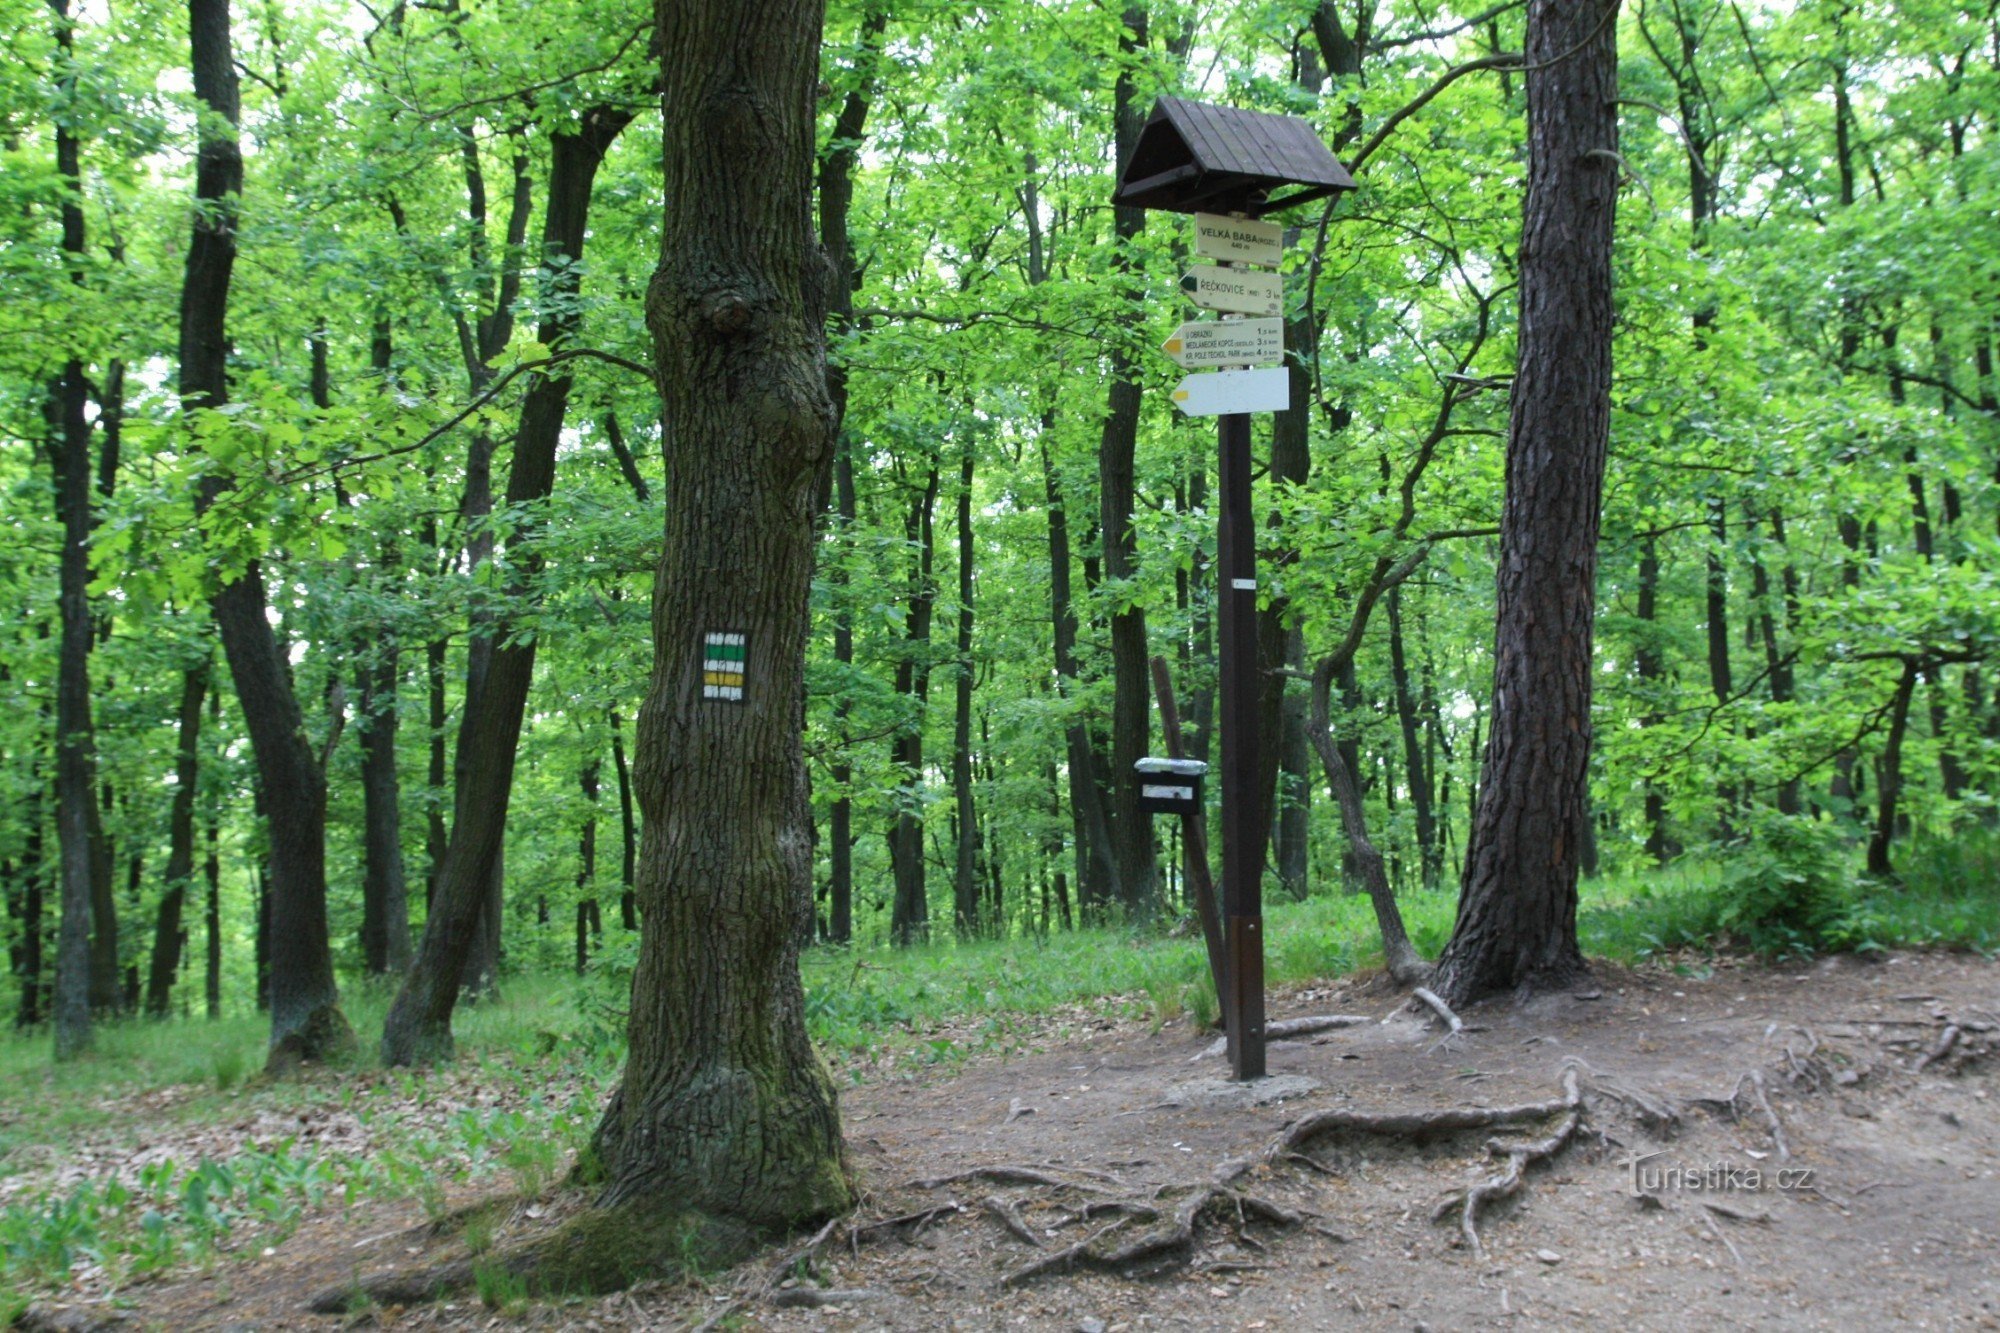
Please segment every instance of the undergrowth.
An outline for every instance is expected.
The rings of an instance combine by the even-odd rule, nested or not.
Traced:
[[[0,1036],[0,1186],[85,1135],[161,1135],[163,1124],[196,1127],[260,1111],[349,1113],[370,1133],[371,1152],[347,1155],[295,1138],[192,1161],[157,1161],[119,1177],[15,1191],[0,1208],[0,1294],[60,1286],[87,1274],[108,1286],[287,1235],[309,1209],[379,1198],[417,1198],[434,1220],[447,1214],[453,1189],[500,1178],[530,1197],[551,1188],[587,1140],[623,1061],[624,1007],[637,947],[629,938],[605,949],[589,979],[517,977],[500,1001],[458,1011],[459,1064],[441,1071],[380,1070],[365,1060],[275,1083],[260,1076],[265,1029],[261,1016],[104,1024],[89,1058],[54,1067],[44,1032]],[[857,1080],[1022,1050],[1112,1018],[1208,1027],[1218,1008],[1198,934],[1107,926],[1004,940],[808,949],[802,961],[810,1031],[833,1064]],[[1821,824],[1771,818],[1739,844],[1655,870],[1585,881],[1577,923],[1585,953],[1629,964],[1697,950],[1742,949],[1785,958],[1826,951],[1957,945],[2000,952],[2000,830],[1900,846],[1895,883],[1862,877],[1855,849]],[[1267,976],[1271,986],[1298,985],[1381,964],[1372,909],[1363,895],[1328,894],[1266,904]],[[1399,899],[1412,942],[1434,958],[1450,936],[1456,892],[1407,890]],[[385,995],[357,988],[345,1006],[360,1033],[378,1030]],[[494,1309],[512,1309],[520,1295],[492,1275],[478,1293]],[[17,1297],[0,1296],[0,1324],[15,1314]]]

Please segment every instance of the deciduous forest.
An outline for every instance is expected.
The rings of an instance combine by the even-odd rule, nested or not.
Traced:
[[[848,1302],[899,1327],[938,1327],[986,1300],[966,1271],[1039,1296],[1025,1322],[1063,1328],[1115,1308],[1133,1270],[1177,1257],[1203,1326],[1239,1326],[1262,1283],[1273,1328],[1386,1311],[1386,1267],[1343,1286],[1252,1272],[1333,1243],[1304,1184],[1349,1170],[1355,1144],[1546,1122],[1416,1231],[1459,1279],[1437,1314],[1450,1325],[1568,1282],[1540,1316],[1667,1317],[1590,1302],[1533,1214],[1497,1219],[1526,1176],[1620,1114],[1653,1129],[1683,1116],[1833,1172],[1839,1099],[1923,1079],[2000,1144],[1988,1099],[2000,909],[2000,9],[1913,0],[1121,1],[494,4],[479,0],[0,0],[0,515],[0,874],[10,1036],[0,1051],[0,1313],[56,1293],[189,1328],[220,1318],[190,1272],[313,1244],[269,1282],[244,1275],[253,1321],[458,1292],[471,1308],[573,1327],[585,1296],[669,1275],[653,1317],[777,1327]],[[1100,1116],[1227,1104],[1280,1144],[1202,1187],[1139,1173],[1137,1157],[1239,1161],[1246,1144],[1194,1126],[1134,1145],[1060,1138],[1054,1084],[1089,1085],[1115,1041],[1198,1053],[1221,1009],[1195,911],[1223,833],[1212,781],[1202,838],[1139,809],[1139,758],[1219,758],[1216,430],[1174,406],[1189,220],[1111,201],[1160,96],[1300,117],[1358,186],[1280,213],[1288,410],[1253,415],[1254,597],[1256,793],[1231,833],[1261,851],[1274,1011],[1324,1025],[1272,1069],[1320,1087],[1372,1068],[1371,1107],[1507,1049],[1491,1118],[1401,1121],[1127,1080]],[[1643,1068],[1581,1066],[1590,1017],[1638,1024],[1700,985],[1747,1027]],[[1710,1269],[1753,1242],[1839,1256],[1826,1229],[1759,1230],[1691,1205]],[[338,1244],[429,1220],[416,1271],[362,1280]],[[960,1239],[954,1279],[918,1295],[906,1244],[931,1227]],[[1531,1270],[1474,1297],[1473,1257],[1505,1245]],[[1890,1322],[1918,1307],[1865,1282],[1849,1294]],[[975,1117],[1038,1148],[966,1138]],[[1560,1030],[1578,1060],[1520,1051]],[[1862,1205],[1825,1183],[1813,1217]],[[1589,1061],[1637,1040],[1596,1028]]]

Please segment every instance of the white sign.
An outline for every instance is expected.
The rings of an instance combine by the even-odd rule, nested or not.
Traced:
[[[1181,286],[1196,306],[1206,309],[1260,316],[1275,316],[1281,313],[1282,280],[1279,274],[1247,269],[1228,269],[1211,266],[1196,266],[1182,277]]]
[[[1283,359],[1283,321],[1277,317],[1219,322],[1184,322],[1162,346],[1162,352],[1185,369],[1201,369],[1225,366],[1268,366],[1281,364]]]
[[[1206,213],[1195,213],[1193,217],[1195,228],[1195,254],[1200,257],[1276,267],[1281,261],[1283,245],[1283,229],[1279,224]]]
[[[1172,398],[1185,416],[1199,417],[1244,413],[1282,411],[1289,409],[1289,370],[1279,367],[1258,369],[1217,371],[1186,376],[1173,392]]]

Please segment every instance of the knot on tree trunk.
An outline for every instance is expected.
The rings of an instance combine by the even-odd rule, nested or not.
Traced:
[[[711,330],[722,337],[737,337],[747,332],[753,323],[753,313],[749,303],[742,294],[734,291],[721,291],[707,294],[700,303],[701,317]]]

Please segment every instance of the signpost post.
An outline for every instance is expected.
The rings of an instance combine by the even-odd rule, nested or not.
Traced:
[[[1282,281],[1277,273],[1238,266],[1247,264],[1276,269],[1282,257],[1282,228],[1256,216],[1355,186],[1306,121],[1164,97],[1159,100],[1121,174],[1114,203],[1194,214],[1196,255],[1219,263],[1194,267],[1182,280],[1182,289],[1198,307],[1225,313],[1222,323],[1184,323],[1161,349],[1183,368],[1218,367],[1185,377],[1172,395],[1184,415],[1218,417],[1218,705],[1220,737],[1224,975],[1220,980],[1232,1078],[1245,1081],[1265,1076],[1263,925],[1261,907],[1262,850],[1245,826],[1244,813],[1258,801],[1256,612],[1257,598],[1250,414],[1289,408],[1289,373],[1283,368]]]

